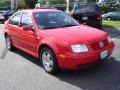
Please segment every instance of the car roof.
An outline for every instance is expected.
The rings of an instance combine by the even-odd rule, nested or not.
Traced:
[[[26,9],[24,10],[20,10],[17,12],[24,12],[31,13],[42,12],[46,12],[55,11],[59,11],[61,10],[51,9]]]

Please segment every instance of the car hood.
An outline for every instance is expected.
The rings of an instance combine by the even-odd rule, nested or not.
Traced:
[[[100,30],[84,25],[79,25],[81,26],[76,26],[68,27],[53,29],[48,29],[44,30],[44,33],[48,36],[54,38],[54,40],[57,42],[61,42],[61,43],[63,42],[61,41],[66,42],[70,44],[87,43],[86,44],[94,43],[105,39],[106,39],[106,38],[108,34]]]

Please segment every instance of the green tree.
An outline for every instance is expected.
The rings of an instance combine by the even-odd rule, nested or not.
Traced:
[[[38,0],[24,0],[25,4],[25,7],[28,8],[34,8],[36,3],[37,3]]]
[[[24,0],[18,0],[18,9],[22,9],[26,7],[25,4]]]
[[[10,9],[10,7],[11,3],[10,0],[1,0],[0,3],[0,9]]]

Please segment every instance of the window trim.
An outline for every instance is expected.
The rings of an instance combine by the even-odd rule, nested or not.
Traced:
[[[8,23],[11,25],[16,26],[18,26],[19,28],[21,19],[22,16],[22,13],[20,12],[18,12],[14,14],[10,19]],[[12,24],[11,21],[16,15],[17,17],[17,14],[20,15],[20,20],[19,20],[17,25]]]
[[[20,24],[20,27],[22,27],[24,26],[21,26],[22,24],[22,19],[24,14],[28,15],[31,20],[32,22],[32,26],[34,29],[34,24],[32,18],[30,18],[32,16],[28,13],[23,12],[21,17]],[[30,26],[30,25],[29,24],[29,26]]]

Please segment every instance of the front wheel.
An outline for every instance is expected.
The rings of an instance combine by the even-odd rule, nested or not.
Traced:
[[[40,53],[40,57],[42,64],[43,67],[46,72],[52,74],[57,72],[58,70],[58,66],[56,57],[52,50],[46,47],[42,48],[42,49]]]
[[[112,19],[108,17],[107,20],[110,21]]]

